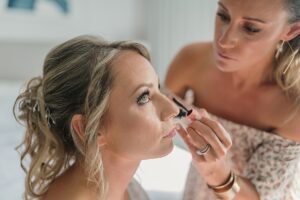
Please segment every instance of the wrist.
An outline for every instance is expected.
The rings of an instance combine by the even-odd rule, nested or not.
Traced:
[[[202,167],[202,172],[201,171],[202,176],[205,180],[208,185],[215,186],[221,185],[225,183],[228,179],[230,175],[231,171],[231,169],[226,165],[218,165],[220,166],[209,167],[206,171],[205,169],[204,171]]]
[[[208,185],[209,188],[212,189],[215,194],[219,199],[224,200],[231,200],[235,198],[235,197],[239,192],[240,191],[239,178],[235,173],[231,171],[230,175],[226,181],[226,182],[221,185],[218,186],[214,186]]]

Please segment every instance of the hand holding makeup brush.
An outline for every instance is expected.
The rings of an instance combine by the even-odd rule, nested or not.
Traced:
[[[209,185],[218,185],[222,183],[228,177],[230,173],[230,169],[226,162],[226,155],[232,144],[230,135],[224,128],[220,123],[210,118],[206,110],[202,109],[193,109],[193,111],[188,117],[192,122],[188,126],[186,130],[181,127],[178,131],[183,139],[187,145],[192,155],[193,164],[202,177],[206,180]]]

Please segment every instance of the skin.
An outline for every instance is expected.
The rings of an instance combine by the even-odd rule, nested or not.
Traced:
[[[158,78],[154,70],[149,61],[137,53],[130,51],[124,51],[113,61],[113,73],[115,78],[111,92],[108,111],[104,117],[105,121],[99,131],[98,139],[106,176],[109,184],[108,199],[111,200],[129,199],[127,192],[127,187],[140,163],[142,160],[156,158],[164,156],[170,153],[173,149],[172,136],[168,135],[176,128],[172,122],[172,118],[177,115],[179,111],[176,105],[160,92],[159,87]],[[76,163],[73,167],[55,181],[50,187],[46,195],[45,199],[87,199],[94,200],[98,196],[92,191],[93,185],[86,186],[87,181],[86,176],[83,171],[84,167],[81,163]],[[75,115],[72,120],[72,124],[75,131],[82,139],[84,138],[83,115]]]
[[[241,1],[231,0],[220,0],[215,23],[214,41],[210,43],[194,43],[183,48],[174,59],[170,66],[165,83],[169,90],[183,99],[187,89],[193,89],[195,97],[194,104],[197,108],[204,108],[211,113],[235,122],[267,131],[271,129],[280,136],[300,142],[298,131],[300,127],[300,111],[294,111],[292,106],[293,102],[289,100],[275,82],[268,78],[274,66],[274,59],[277,45],[281,40],[288,41],[300,34],[300,23],[287,24],[288,13],[283,7],[283,1],[279,0],[274,1],[268,0],[245,0]],[[228,133],[218,122],[210,119],[205,113],[202,118],[193,122],[185,133],[184,129],[180,130],[181,135],[189,147],[193,158],[193,163],[200,174],[209,185],[217,186],[225,182],[230,173],[230,169],[225,160],[232,143]],[[235,199],[259,199],[259,195],[249,180],[241,177],[240,185],[241,189]],[[199,156],[195,154],[196,149],[203,148],[208,143],[213,147],[206,156]]]

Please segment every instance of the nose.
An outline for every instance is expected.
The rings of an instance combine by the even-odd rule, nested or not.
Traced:
[[[233,25],[230,25],[223,27],[221,36],[220,37],[218,40],[218,43],[221,48],[226,49],[234,48],[236,46],[238,39],[238,34],[236,29]]]
[[[162,95],[162,100],[163,102],[161,106],[161,112],[160,116],[162,121],[167,121],[171,119],[179,114],[179,109],[177,105],[167,97],[164,95]]]

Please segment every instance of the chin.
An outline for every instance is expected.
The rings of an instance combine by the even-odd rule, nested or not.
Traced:
[[[150,159],[161,158],[166,156],[172,152],[174,148],[174,146],[172,142],[167,146],[163,146],[165,147],[159,149],[159,151],[153,155],[153,154],[144,160]]]
[[[218,56],[216,50],[214,53],[214,57],[215,65],[217,68],[218,69],[223,72],[233,72],[237,70],[237,66],[238,64],[236,60],[221,58],[222,57]]]
[[[171,141],[171,143],[167,148],[163,149],[161,155],[158,157],[162,157],[166,156],[172,152],[174,148],[174,145]]]
[[[233,72],[236,70],[231,67],[229,67],[222,65],[217,64],[216,66],[218,70],[222,71],[223,72]]]
[[[224,62],[216,60],[216,68],[221,71],[224,72],[233,72],[237,70],[237,67],[236,67],[232,64],[229,62]]]

